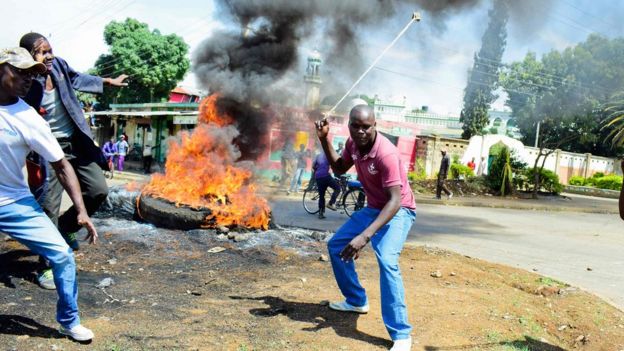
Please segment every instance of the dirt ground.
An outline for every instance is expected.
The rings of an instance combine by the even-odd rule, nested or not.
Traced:
[[[122,220],[98,219],[96,225],[100,228],[101,242],[95,246],[84,245],[77,255],[81,313],[84,324],[94,330],[96,338],[91,344],[83,345],[62,337],[55,330],[54,312],[55,292],[40,289],[33,283],[36,258],[16,242],[0,238],[0,348],[5,350],[384,350],[392,346],[381,320],[377,264],[369,248],[357,263],[363,285],[368,289],[371,310],[366,316],[329,311],[325,301],[340,298],[329,263],[319,259],[325,252],[324,233],[312,233],[288,228],[267,233],[255,233],[237,238],[238,242],[208,230],[186,232],[155,229],[151,226]],[[405,248],[401,259],[414,341],[413,350],[624,350],[624,314],[594,296],[536,274],[486,262],[433,248]],[[105,288],[96,287],[102,280],[111,277],[115,283]],[[214,253],[208,251],[221,246],[225,251]]]

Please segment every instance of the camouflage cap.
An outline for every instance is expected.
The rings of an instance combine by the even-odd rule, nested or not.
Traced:
[[[46,66],[42,63],[35,61],[31,55],[26,49],[19,47],[14,47],[0,50],[0,64],[8,63],[14,67],[21,69],[32,70],[43,75],[47,70]]]

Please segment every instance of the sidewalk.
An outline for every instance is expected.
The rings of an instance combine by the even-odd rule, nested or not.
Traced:
[[[444,197],[442,200],[437,200],[433,195],[427,194],[416,194],[416,204],[432,204],[452,206],[462,206],[515,209],[543,211],[562,211],[607,214],[618,214],[618,199],[613,199],[574,194],[564,193],[559,196],[541,196],[537,199],[509,198],[504,198],[493,196],[455,196],[449,200]]]

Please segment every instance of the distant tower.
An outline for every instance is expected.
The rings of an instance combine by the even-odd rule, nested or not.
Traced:
[[[322,81],[320,75],[320,66],[322,62],[319,52],[315,50],[308,58],[306,73],[304,76],[305,88],[305,107],[308,109],[315,109],[319,107],[320,101],[320,88]]]

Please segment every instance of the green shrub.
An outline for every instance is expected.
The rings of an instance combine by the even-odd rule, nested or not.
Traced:
[[[601,178],[605,176],[605,173],[601,172],[597,172],[593,174],[591,178],[596,179]]]
[[[623,178],[620,176],[614,175],[610,175],[608,176],[604,176],[599,178],[595,180],[595,185],[596,187],[602,189],[619,190],[622,188]]]
[[[486,179],[483,177],[469,177],[464,183],[464,192],[466,193],[470,193],[479,194],[486,193],[489,188],[487,184]]]
[[[417,158],[416,160],[415,158],[414,171],[412,172],[408,172],[408,181],[413,182],[417,181],[418,180],[422,180],[427,179],[425,167],[424,162],[424,160]]]
[[[493,161],[488,170],[487,181],[489,187],[497,193],[503,195],[511,193],[513,189],[513,180],[510,153],[508,147],[503,147],[497,157]]]
[[[558,175],[551,171],[546,169],[542,169],[540,179],[541,177],[541,189],[547,192],[557,194],[561,193],[563,190],[563,185],[559,181]],[[531,189],[535,186],[535,172],[534,168],[529,168],[525,170],[526,182],[527,182],[526,186]]]
[[[580,176],[573,176],[569,179],[568,183],[569,185],[580,186],[584,186],[586,182],[586,180],[584,177]]]
[[[606,175],[602,172],[595,172],[591,177],[586,179],[584,185],[587,186],[596,186],[597,180],[602,178]]]
[[[450,171],[452,179],[461,179],[459,178],[467,179],[470,177],[474,177],[474,171],[469,167],[465,165],[459,163],[455,163],[450,166]]]

